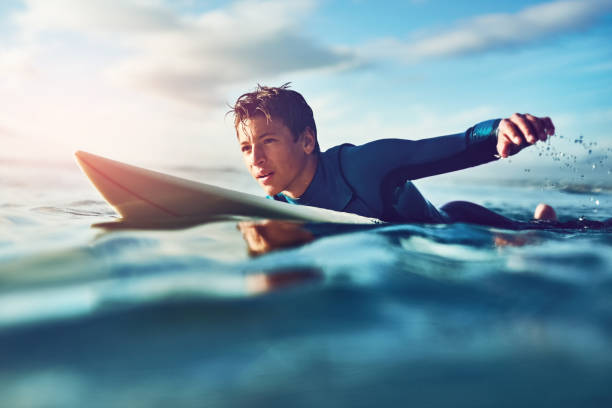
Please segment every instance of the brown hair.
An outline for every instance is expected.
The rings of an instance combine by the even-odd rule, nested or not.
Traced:
[[[227,114],[234,113],[234,125],[237,132],[239,125],[245,126],[245,122],[249,119],[257,115],[264,115],[269,122],[274,118],[280,119],[283,123],[292,133],[295,141],[308,128],[312,129],[316,142],[314,152],[319,154],[320,150],[317,138],[317,132],[312,110],[300,93],[289,89],[290,81],[278,87],[270,87],[259,85],[253,92],[245,93],[238,98],[235,104]]]

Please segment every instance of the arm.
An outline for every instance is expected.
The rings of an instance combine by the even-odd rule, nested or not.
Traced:
[[[342,160],[345,173],[351,184],[356,181],[360,183],[375,182],[384,178],[396,179],[400,182],[454,171],[482,164],[517,153],[525,147],[535,143],[539,140],[544,141],[556,131],[549,117],[539,118],[529,114],[524,115],[516,113],[509,118],[491,120],[479,123],[463,133],[415,141],[396,139],[383,139],[360,146],[348,146],[342,150]]]
[[[415,141],[399,139],[382,139],[359,146],[345,146],[342,151],[342,166],[348,180],[352,185],[359,184],[378,184],[383,179],[388,177],[393,173],[393,177],[405,181],[453,171],[488,162],[496,159],[496,132],[500,119],[480,123],[462,133]]]

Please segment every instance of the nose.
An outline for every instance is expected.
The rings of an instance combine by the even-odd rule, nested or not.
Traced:
[[[252,150],[253,148],[252,155],[253,164],[258,165],[260,165],[264,163],[266,159],[265,153],[263,148],[257,145],[253,145]]]

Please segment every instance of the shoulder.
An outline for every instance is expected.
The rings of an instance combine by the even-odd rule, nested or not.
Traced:
[[[324,152],[320,153],[319,160],[320,166],[325,173],[329,175],[335,173],[339,171],[342,172],[343,160],[344,159],[346,150],[356,147],[352,144],[348,143],[344,143],[330,148]]]
[[[338,145],[328,149],[320,154],[320,158],[325,161],[326,160],[336,160],[339,154],[347,149],[350,149],[356,147],[355,145],[348,143],[345,143]]]
[[[336,146],[334,151],[337,156],[343,170],[350,175],[356,174],[360,177],[372,175],[371,176],[377,177],[390,169],[409,161],[415,151],[413,141],[404,139],[396,139],[389,138],[385,139],[381,139],[358,145],[347,144]]]

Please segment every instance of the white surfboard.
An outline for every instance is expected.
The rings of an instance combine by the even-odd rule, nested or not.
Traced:
[[[293,205],[177,177],[130,165],[78,150],[75,154],[78,163],[94,186],[121,217],[122,223],[134,225],[177,225],[195,223],[199,220],[207,220],[239,218],[258,218],[357,224],[366,224],[379,223],[379,220],[348,213],[300,205]]]

